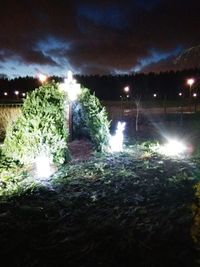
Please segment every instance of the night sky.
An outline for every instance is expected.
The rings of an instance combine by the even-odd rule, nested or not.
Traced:
[[[72,1],[62,0],[22,0],[16,1],[2,0],[0,6],[0,75],[7,75],[10,79],[19,76],[36,76],[40,72],[51,75],[64,76],[69,68],[77,74],[123,74],[136,72],[163,71],[177,68],[173,61],[183,50],[200,44],[200,1],[170,0],[171,1],[159,0],[111,1],[99,0]]]

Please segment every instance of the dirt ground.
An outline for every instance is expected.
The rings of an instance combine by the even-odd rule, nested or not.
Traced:
[[[69,150],[72,157],[72,160],[73,162],[76,161],[88,160],[91,156],[93,151],[93,147],[90,141],[84,139],[78,140],[76,139],[69,143]]]

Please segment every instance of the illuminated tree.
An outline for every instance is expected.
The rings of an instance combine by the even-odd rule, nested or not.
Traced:
[[[29,94],[25,100],[23,105],[21,114],[18,118],[7,130],[3,148],[6,155],[20,161],[21,163],[32,164],[36,162],[36,158],[42,155],[48,157],[52,163],[59,165],[65,162],[69,157],[68,145],[69,131],[69,124],[66,120],[65,111],[66,106],[64,102],[71,100],[66,99],[66,95],[60,90],[60,84],[53,82],[47,82]],[[82,128],[86,128],[87,136],[94,145],[94,148],[99,151],[104,151],[108,145],[109,131],[109,124],[105,110],[101,105],[98,99],[95,95],[91,95],[88,89],[82,88],[79,98],[73,103],[74,123],[75,136],[77,136],[76,132],[81,132]],[[76,108],[78,105],[79,109]]]

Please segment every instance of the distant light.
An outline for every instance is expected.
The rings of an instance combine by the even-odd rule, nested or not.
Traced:
[[[182,154],[187,151],[187,146],[183,143],[182,142],[175,139],[169,139],[167,143],[159,147],[161,148],[159,149],[161,153],[166,155],[169,156],[178,156]]]
[[[64,83],[61,83],[60,85],[60,89],[65,92],[66,92],[70,100],[71,101],[75,101],[80,93],[81,93],[81,88],[79,82],[78,84],[74,78],[73,80],[73,76],[71,71],[68,71],[68,74],[66,79],[64,79]]]
[[[23,92],[22,95],[24,98],[26,95],[26,93]]]
[[[188,79],[187,78],[187,83],[190,87],[191,86],[194,84],[195,80],[192,78]]]
[[[179,92],[179,96],[182,96],[182,92]]]
[[[50,160],[49,159],[45,154],[40,154],[35,160],[36,170],[38,179],[39,178],[49,178],[51,174]]]
[[[197,93],[193,93],[193,97],[197,97]]]
[[[153,97],[156,98],[157,96],[156,92],[155,94],[154,92]]]
[[[129,98],[131,96],[128,95],[125,97]]]
[[[19,95],[19,91],[16,90],[14,93],[16,93],[14,94],[18,96]]]
[[[42,83],[46,82],[47,78],[47,76],[43,74],[39,74],[38,77],[39,81]]]
[[[130,90],[129,86],[125,86],[127,87],[124,87],[124,92],[128,93]]]
[[[9,94],[6,92],[4,92],[4,96],[7,96]]]
[[[125,122],[118,122],[116,132],[115,130],[115,135],[110,135],[109,143],[111,151],[112,152],[119,152],[123,151],[123,141],[124,139],[123,132],[125,128]]]

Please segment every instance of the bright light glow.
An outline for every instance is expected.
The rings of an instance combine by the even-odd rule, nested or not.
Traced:
[[[197,97],[197,93],[193,93],[193,97]]]
[[[195,80],[192,78],[188,79],[187,78],[187,83],[190,87],[194,84]]]
[[[6,92],[4,92],[4,96],[7,96],[9,94]]]
[[[123,151],[123,141],[124,139],[123,132],[125,128],[125,122],[118,122],[116,132],[115,130],[115,135],[110,135],[109,143],[111,151],[112,152],[119,152]]]
[[[183,93],[179,92],[179,96],[182,96],[182,94]]]
[[[128,93],[130,89],[129,86],[125,86],[127,87],[124,87],[124,92]]]
[[[39,178],[49,178],[49,177],[51,174],[50,160],[49,159],[45,154],[41,153],[35,160],[36,170],[38,179]]]
[[[183,143],[175,139],[168,140],[168,143],[165,144],[160,146],[160,147],[159,151],[163,154],[167,155],[168,156],[178,156],[182,154],[187,151],[187,146]]]
[[[60,89],[65,92],[66,92],[70,100],[71,101],[75,101],[80,93],[81,93],[81,89],[80,84],[77,83],[75,79],[73,79],[73,76],[71,71],[68,71],[68,74],[66,79],[64,79],[64,83],[60,84]]]
[[[73,82],[73,75],[72,71],[69,70],[67,76],[67,78],[69,82]]]
[[[131,96],[127,95],[127,99],[128,98]]]
[[[25,97],[26,93],[22,93],[22,96]]]
[[[42,83],[46,82],[47,78],[47,76],[43,74],[39,74],[38,77],[39,81]]]
[[[153,97],[156,98],[157,96],[156,92],[155,94],[154,92]]]
[[[14,95],[19,95],[19,91],[16,90],[14,93],[16,94]]]

